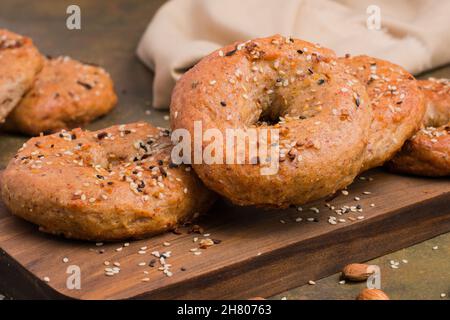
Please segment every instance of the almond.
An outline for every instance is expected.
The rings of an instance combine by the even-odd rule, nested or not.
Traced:
[[[350,264],[344,267],[342,274],[345,279],[352,281],[363,281],[367,280],[372,273],[367,271],[369,266],[369,265],[365,264],[361,264],[353,263],[355,264]]]
[[[382,290],[376,289],[370,289],[366,288],[361,291],[361,293],[357,296],[356,300],[390,300],[386,293],[385,294]]]

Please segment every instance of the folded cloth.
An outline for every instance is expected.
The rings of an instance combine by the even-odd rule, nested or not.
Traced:
[[[216,49],[233,42],[276,34],[280,34],[318,43],[335,50],[340,56],[349,53],[353,55],[364,54],[388,60],[401,65],[409,71],[416,74],[424,70],[450,62],[450,20],[448,16],[450,9],[450,1],[431,0],[295,0],[172,0],[161,7],[147,28],[137,48],[137,54],[144,63],[155,72],[153,87],[153,107],[163,109],[169,107],[171,91],[179,77],[204,56]],[[377,16],[379,11],[381,19],[381,28],[376,29]]]

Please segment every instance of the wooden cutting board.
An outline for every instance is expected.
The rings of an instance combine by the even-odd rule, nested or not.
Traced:
[[[220,202],[205,216],[198,221],[204,234],[188,233],[188,227],[180,235],[169,233],[144,240],[131,242],[128,246],[118,243],[97,246],[92,243],[66,240],[38,232],[37,227],[12,216],[0,205],[0,290],[17,298],[52,298],[107,299],[139,298],[152,299],[215,299],[248,298],[254,296],[269,296],[329,275],[338,271],[348,263],[365,261],[450,231],[450,181],[446,179],[428,179],[393,175],[380,170],[364,173],[365,180],[358,179],[349,188],[349,195],[338,194],[334,199],[323,200],[304,206],[301,212],[294,208],[286,210],[266,211],[254,208],[239,208]],[[159,260],[153,268],[147,264],[154,259],[152,251],[171,251],[171,257],[166,260],[171,266],[172,277],[168,277],[158,270]],[[81,289],[67,289],[66,282],[69,276],[66,272],[70,265],[79,266],[81,273]],[[325,206],[326,201],[336,207],[361,205],[363,212],[347,213],[340,216]],[[199,247],[198,243],[203,237],[222,241],[207,249],[196,249],[202,254],[197,255],[191,250]],[[105,275],[105,261],[120,263],[120,272],[113,276]],[[329,223],[327,218],[332,215],[346,220],[335,225]],[[315,213],[310,207],[317,207],[321,212]],[[144,246],[148,248],[139,254],[140,248]],[[64,264],[63,258],[70,260]],[[50,282],[43,281],[46,276]]]

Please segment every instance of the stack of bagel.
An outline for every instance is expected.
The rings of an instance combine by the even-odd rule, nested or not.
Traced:
[[[398,65],[368,56],[338,57],[332,50],[304,41],[277,35],[226,46],[205,57],[178,81],[173,92],[170,113],[172,131],[182,129],[195,136],[195,123],[201,123],[203,130],[212,129],[224,135],[228,129],[263,131],[273,129],[279,131],[277,173],[263,176],[260,170],[266,163],[262,159],[241,164],[226,162],[226,154],[216,163],[195,163],[191,166],[174,162],[170,155],[170,132],[144,123],[116,126],[95,133],[78,129],[32,139],[21,148],[4,173],[1,188],[3,200],[11,212],[39,225],[44,231],[87,240],[114,240],[143,237],[170,229],[208,210],[217,193],[237,205],[284,208],[293,205],[300,205],[326,196],[346,187],[362,172],[386,164],[393,171],[428,176],[446,176],[450,175],[449,105],[449,83],[444,80],[418,81]],[[199,146],[192,140],[192,159],[200,147],[202,151],[212,142],[202,140]],[[65,179],[49,186],[63,171]],[[249,150],[243,149],[245,159],[250,157]],[[273,146],[275,141],[267,141],[267,147]]]
[[[31,39],[14,33],[4,29],[0,29],[0,129],[12,132],[17,132],[31,136],[38,135],[42,132],[49,133],[68,128],[73,128],[87,123],[109,112],[116,103],[117,99],[110,76],[105,70],[99,67],[82,63],[67,57],[50,58],[43,56],[33,44]]]

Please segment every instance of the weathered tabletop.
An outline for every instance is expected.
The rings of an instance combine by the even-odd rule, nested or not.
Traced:
[[[167,113],[153,110],[149,116],[145,110],[150,110],[152,75],[138,60],[134,54],[135,47],[148,22],[164,1],[160,0],[145,1],[135,0],[97,1],[80,0],[76,2],[81,8],[82,29],[70,31],[65,27],[66,9],[74,1],[61,1],[43,0],[39,1],[15,0],[1,0],[0,5],[0,26],[32,37],[41,51],[52,56],[69,55],[82,61],[98,63],[103,66],[112,74],[119,97],[119,106],[110,114],[87,127],[94,129],[118,123],[124,123],[140,120],[146,120],[161,126],[169,126],[164,117]],[[439,299],[442,292],[450,296],[450,234],[445,234],[436,238],[371,261],[381,267],[383,288],[393,299]],[[319,281],[313,286],[304,286],[281,294],[273,298],[302,299],[353,299],[364,284],[348,285],[339,285],[337,274]],[[8,161],[26,138],[0,133],[0,169],[4,167]],[[423,76],[450,77],[450,66],[435,70]],[[389,268],[390,260],[401,261],[399,269]]]

